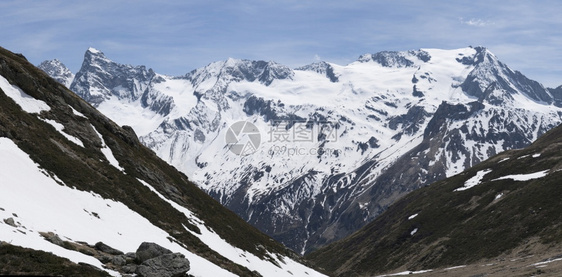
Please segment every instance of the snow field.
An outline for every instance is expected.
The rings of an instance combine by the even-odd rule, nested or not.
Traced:
[[[235,276],[229,272],[194,254],[177,244],[170,242],[168,233],[153,225],[147,220],[121,203],[103,198],[95,193],[80,191],[58,183],[34,163],[24,151],[20,150],[10,139],[0,137],[0,169],[0,188],[1,192],[0,197],[0,214],[3,219],[13,217],[18,224],[18,229],[0,222],[0,235],[1,239],[12,244],[53,253],[58,256],[67,258],[74,262],[84,262],[103,269],[102,265],[96,258],[74,251],[70,251],[46,241],[38,232],[52,232],[59,235],[62,239],[76,242],[82,241],[92,245],[100,241],[124,252],[134,252],[143,241],[154,242],[173,251],[182,253],[190,260],[192,269],[188,272],[195,276]],[[113,275],[118,277],[118,273],[109,271]]]

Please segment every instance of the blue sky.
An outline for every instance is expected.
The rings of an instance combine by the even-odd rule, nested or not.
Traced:
[[[236,1],[217,0],[195,1],[109,1],[1,0],[0,5],[0,46],[25,55],[32,63],[37,64],[44,60],[58,58],[75,73],[80,67],[84,53],[89,46],[104,52],[110,59],[122,63],[147,66],[162,74],[181,75],[212,62],[229,58],[272,60],[294,68],[320,60],[344,65],[353,61],[362,54],[388,50],[409,50],[423,48],[438,48],[451,49],[469,46],[486,46],[508,66],[550,87],[562,85],[562,1],[366,1],[286,0]]]

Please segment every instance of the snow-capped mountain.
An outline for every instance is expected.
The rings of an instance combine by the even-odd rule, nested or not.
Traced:
[[[188,180],[186,176],[158,157],[149,149],[142,145],[130,127],[120,127],[85,101],[32,65],[23,57],[0,47],[0,274],[60,275],[65,276],[119,276],[123,274],[141,276],[207,276],[325,276],[302,264],[299,256],[256,229],[214,200]]]
[[[73,73],[61,62],[57,59],[46,61],[37,66],[58,82],[68,87],[70,86],[75,77]]]
[[[70,88],[118,123],[131,126],[140,136],[140,140],[164,159],[185,173],[201,188],[256,227],[295,250],[302,253],[349,234],[368,223],[396,200],[411,191],[455,174],[501,151],[524,147],[548,130],[561,122],[560,92],[547,88],[504,65],[485,47],[470,47],[456,50],[425,49],[401,52],[382,52],[362,55],[358,60],[345,66],[323,62],[292,69],[273,62],[230,59],[213,63],[182,76],[173,77],[157,74],[141,66],[135,67],[112,62],[98,50],[90,49],[86,52],[84,62]]]

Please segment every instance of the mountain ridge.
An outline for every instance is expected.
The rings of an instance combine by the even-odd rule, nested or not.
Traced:
[[[426,49],[407,51],[388,51],[360,56],[357,61],[344,66],[323,62],[293,69],[270,62],[231,59],[213,63],[182,76],[174,77],[156,74],[152,79],[143,81],[144,75],[130,74],[127,83],[138,82],[142,90],[134,88],[119,92],[124,88],[110,78],[100,79],[105,91],[112,91],[113,95],[101,102],[93,102],[99,109],[123,125],[130,125],[139,134],[141,142],[186,174],[208,193],[252,224],[298,252],[303,253],[349,234],[373,219],[394,201],[409,192],[456,173],[502,151],[526,146],[543,133],[560,123],[560,95],[556,89],[548,89],[506,66],[484,47],[469,47],[455,50]],[[234,156],[225,145],[225,134],[229,127],[240,120],[250,122],[258,128],[262,138],[256,153],[246,156]],[[88,86],[88,79],[84,85],[74,82],[70,89],[87,98],[90,92],[82,89]],[[104,67],[93,64],[80,70],[93,76],[105,76],[96,72]],[[138,100],[121,98],[121,95],[136,95]],[[121,68],[114,61],[108,69]],[[124,71],[112,75],[126,75]],[[268,66],[277,70],[266,70]]]

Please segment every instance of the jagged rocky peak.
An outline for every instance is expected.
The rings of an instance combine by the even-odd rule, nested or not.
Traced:
[[[467,65],[475,65],[483,61],[486,55],[489,54],[493,56],[495,59],[495,56],[484,47],[480,46],[475,47],[469,46],[468,49],[472,49],[471,54],[469,55],[464,55],[467,53],[461,53],[457,54],[460,56],[455,60],[458,62]]]
[[[103,101],[115,96],[119,99],[128,99],[135,100],[140,97],[155,74],[152,69],[148,69],[144,66],[136,66],[120,64],[108,59],[103,52],[94,48],[90,47],[85,53],[83,62],[81,68],[76,75],[70,87],[70,89],[89,102],[97,106]]]
[[[82,69],[85,66],[91,67],[97,65],[101,67],[110,66],[111,66],[115,63],[106,57],[104,53],[101,51],[92,47],[91,47],[86,50],[86,51],[84,55],[84,60],[82,65]]]
[[[426,51],[422,50],[412,50],[408,51],[383,51],[373,54],[365,54],[359,57],[358,61],[363,63],[372,61],[380,64],[385,67],[395,67],[399,68],[415,66],[414,65],[419,62],[428,62],[431,58],[430,54]]]
[[[324,61],[320,61],[320,62],[313,63],[311,64],[296,68],[296,70],[308,71],[312,71],[320,74],[325,76],[332,82],[337,82],[340,80],[339,79],[334,72],[334,69],[332,65]]]
[[[475,67],[461,85],[463,91],[469,95],[476,97],[481,101],[486,101],[492,104],[497,104],[507,100],[512,102],[514,94],[520,94],[537,102],[549,104],[556,102],[556,100],[546,87],[535,81],[529,79],[520,72],[513,70],[503,63],[492,53],[486,47],[474,47],[476,53],[471,57],[466,56],[462,58],[457,58],[457,61],[469,65],[474,65]]]
[[[259,81],[266,85],[270,85],[276,78],[281,80],[286,79],[292,79],[295,73],[289,68],[285,66],[272,61],[266,63],[262,61],[254,62],[258,67],[258,69],[263,68],[262,72],[259,76]]]
[[[91,55],[96,56],[105,57],[105,54],[101,51],[95,48],[91,47],[89,47],[86,52],[85,54],[87,55]]]
[[[211,78],[219,78],[225,81],[230,82],[230,81],[239,82],[244,80],[252,82],[256,81],[256,80],[265,85],[268,86],[275,80],[292,79],[295,73],[290,68],[272,61],[267,62],[261,60],[257,61],[249,60],[243,60],[230,58],[225,61],[214,62],[203,68],[197,69],[187,74],[186,78],[190,79],[195,86]]]
[[[38,68],[45,72],[50,76],[60,83],[68,87],[70,86],[74,78],[74,74],[60,61],[57,58],[52,60],[46,60],[39,64]]]

